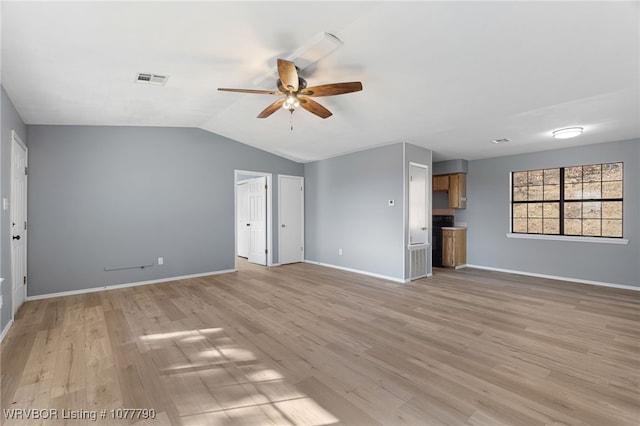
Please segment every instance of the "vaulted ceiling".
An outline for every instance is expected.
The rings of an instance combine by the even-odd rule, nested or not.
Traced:
[[[72,2],[2,2],[2,84],[26,124],[168,126],[198,127],[303,163],[375,146],[404,141],[434,150],[436,159],[475,159],[640,137],[640,2],[450,2]],[[335,115],[325,120],[299,109],[293,115],[294,131],[290,130],[290,114],[284,109],[263,120],[255,116],[276,99],[271,96],[218,92],[218,86],[275,90],[274,66],[278,57],[286,57],[324,31],[336,35],[344,44],[301,73],[311,85],[347,81],[362,81],[363,92],[317,99]],[[570,126],[584,126],[584,135],[570,140],[553,140],[551,130]],[[170,77],[162,87],[135,83],[138,72],[165,74]],[[502,137],[511,141],[503,144],[490,143]]]

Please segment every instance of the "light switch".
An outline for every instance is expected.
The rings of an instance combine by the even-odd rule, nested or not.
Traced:
[[[2,209],[6,211],[9,207],[9,199],[7,198],[2,198]]]

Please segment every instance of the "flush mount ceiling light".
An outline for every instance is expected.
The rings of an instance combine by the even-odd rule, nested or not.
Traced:
[[[552,133],[554,138],[561,139],[566,139],[576,137],[582,134],[583,132],[583,128],[581,127],[569,127],[571,128],[566,128],[554,130]]]

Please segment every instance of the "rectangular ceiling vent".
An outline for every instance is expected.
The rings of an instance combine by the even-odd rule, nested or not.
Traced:
[[[505,142],[510,142],[510,139],[506,138],[502,138],[500,139],[496,139],[492,140],[492,143],[496,144],[507,143]]]
[[[169,77],[163,75],[148,73],[138,73],[136,78],[136,82],[144,84],[159,85],[164,85]]]

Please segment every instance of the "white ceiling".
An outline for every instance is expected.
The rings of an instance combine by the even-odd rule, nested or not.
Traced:
[[[404,141],[435,150],[435,159],[475,159],[640,137],[640,2],[630,2],[265,2],[2,2],[2,84],[27,124],[171,126],[198,127],[303,163],[375,146]],[[302,110],[294,112],[294,131],[289,128],[289,113],[283,109],[265,120],[254,117],[276,98],[272,96],[219,92],[218,87],[275,89],[275,79],[268,77],[278,57],[285,57],[323,31],[334,33],[345,45],[319,61],[305,76],[310,85],[347,81],[362,81],[363,92],[317,99],[335,114],[325,121]],[[165,87],[141,85],[133,82],[138,71],[170,75]],[[581,137],[564,141],[551,138],[552,129],[579,125],[586,129]],[[490,142],[500,137],[512,140],[499,146]]]

